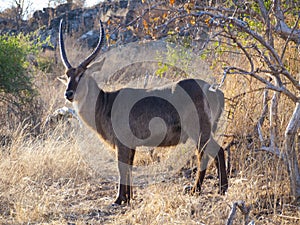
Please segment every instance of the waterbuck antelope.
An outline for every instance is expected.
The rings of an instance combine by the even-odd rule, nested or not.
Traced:
[[[201,80],[187,79],[158,88],[152,89],[139,89],[125,88],[111,92],[107,92],[98,87],[97,83],[90,75],[88,66],[95,58],[100,51],[104,41],[104,30],[100,20],[100,37],[96,48],[78,67],[72,67],[67,58],[64,45],[61,20],[59,31],[59,44],[62,61],[66,69],[66,74],[68,78],[67,88],[65,92],[65,98],[71,102],[82,121],[99,135],[101,139],[108,143],[117,150],[117,156],[119,176],[119,184],[117,197],[115,201],[116,204],[129,203],[132,193],[132,169],[136,146],[174,146],[180,143],[185,143],[189,137],[194,141],[197,149],[198,168],[195,183],[190,193],[200,192],[206,169],[208,163],[209,155],[214,157],[218,171],[220,188],[220,192],[224,193],[228,186],[223,149],[213,140],[212,135],[223,108],[224,98],[222,91],[211,92],[203,89],[210,86],[205,82]],[[99,74],[105,59],[96,63],[99,68]]]

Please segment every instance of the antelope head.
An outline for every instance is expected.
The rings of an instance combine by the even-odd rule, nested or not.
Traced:
[[[67,58],[66,52],[65,49],[63,37],[62,26],[63,20],[60,21],[59,32],[59,41],[60,53],[62,61],[66,69],[65,75],[67,76],[68,80],[66,83],[67,88],[66,89],[65,93],[65,97],[68,101],[73,102],[75,95],[79,82],[84,82],[85,78],[86,78],[85,73],[89,65],[96,57],[100,51],[103,45],[104,41],[104,31],[103,26],[101,20],[100,23],[100,34],[98,43],[96,47],[92,53],[82,62],[76,67],[72,67],[72,66]],[[105,61],[103,60],[102,64]]]

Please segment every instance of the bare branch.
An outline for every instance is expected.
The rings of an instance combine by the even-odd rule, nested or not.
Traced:
[[[261,14],[260,16],[256,11],[252,10],[251,11],[251,7],[249,7],[250,2],[244,2],[244,9],[243,7],[235,8],[226,8],[221,6],[217,7],[204,6],[198,5],[195,6],[195,10],[206,11],[211,11],[215,12],[224,13],[224,12],[231,15],[235,12],[239,14],[246,14],[251,16],[252,17],[257,17],[261,18]]]
[[[260,117],[257,123],[256,128],[260,142],[263,144],[264,144],[264,140],[262,130],[262,126],[267,115],[268,109],[268,89],[265,89],[263,95],[263,109]]]
[[[283,64],[275,49],[267,42],[265,41],[263,37],[254,31],[250,29],[250,28],[247,23],[243,21],[233,17],[228,17],[222,14],[218,14],[216,15],[212,13],[203,11],[201,11],[196,13],[192,13],[190,14],[197,17],[201,17],[205,15],[208,16],[212,17],[211,25],[217,26],[222,28],[223,26],[224,28],[224,24],[230,23],[244,32],[248,34],[255,39],[265,47],[272,55],[278,64],[283,68]],[[216,18],[217,19],[219,20],[217,22]]]
[[[275,148],[279,145],[277,145],[278,135],[278,102],[280,98],[280,92],[274,92],[271,100],[270,111],[270,122],[269,120],[270,128],[270,146],[271,148]],[[276,81],[276,86],[278,86],[277,82]]]
[[[261,13],[264,19],[264,23],[266,24],[266,33],[269,44],[274,48],[274,41],[272,33],[270,17],[269,18],[269,13],[266,8],[264,2],[265,1],[259,0],[258,1]]]
[[[228,29],[230,33],[230,37],[233,41],[233,42],[237,44],[237,45],[242,51],[245,55],[248,60],[250,65],[251,71],[252,73],[254,70],[254,64],[252,60],[252,58],[248,52],[245,48],[241,43],[237,41],[237,38],[232,35],[231,30],[229,25],[228,28]]]
[[[253,150],[256,152],[263,151],[265,151],[271,153],[275,155],[280,159],[282,160],[286,160],[286,157],[284,153],[280,151],[281,150],[277,147],[273,148],[272,147],[262,146],[261,148]]]
[[[267,10],[264,4],[264,1],[260,0],[258,0],[258,2],[261,14],[263,18],[265,23],[268,23],[269,19]]]
[[[148,13],[152,10],[156,9],[160,6],[166,4],[166,2],[162,1],[163,2],[159,2],[146,9],[144,9],[143,13],[139,16],[137,17],[133,20],[126,24],[125,25],[126,27],[128,27],[135,23],[142,18]],[[117,30],[124,26],[124,25],[125,24],[119,24],[119,26],[118,26],[112,31],[110,32],[113,33]]]
[[[259,49],[257,45],[253,45],[254,51],[255,49],[258,53],[266,63],[270,69],[273,69],[274,67],[267,56],[260,50],[262,49]],[[265,70],[265,73],[272,74],[272,71],[271,71],[266,72]],[[260,71],[262,71],[261,69]]]
[[[291,38],[295,31],[296,27],[298,27],[299,22],[300,18],[300,14],[299,14],[296,22],[292,29],[290,34],[289,34],[287,38],[281,54],[281,59],[282,61],[284,56],[288,43],[290,42]]]
[[[223,28],[225,23],[231,23],[242,31],[248,34],[256,40],[267,49],[270,53],[275,62],[275,63],[279,65],[277,66],[270,62],[266,56],[264,58],[268,65],[272,71],[273,72],[269,75],[277,76],[275,77],[280,80],[277,82],[280,84],[281,82],[279,76],[278,76],[280,73],[287,77],[295,87],[299,90],[300,90],[300,85],[298,81],[292,76],[290,74],[286,69],[281,59],[272,45],[267,42],[263,37],[254,31],[250,29],[250,28],[247,23],[236,18],[224,16],[223,14],[218,14],[216,15],[210,12],[202,11],[199,12],[191,13],[193,15],[198,17],[207,16],[211,17],[211,21],[210,23],[211,25]],[[294,96],[293,98],[290,94],[292,92],[289,92],[290,97],[295,103],[296,97]],[[257,79],[260,80],[260,79],[257,75]],[[270,85],[267,86],[271,87]]]
[[[294,102],[298,102],[300,99],[287,89],[286,88],[286,87],[282,85],[280,86],[276,86],[274,85],[269,81],[260,76],[254,72],[250,72],[240,68],[234,67],[225,67],[224,69],[226,70],[228,74],[233,74],[248,75],[253,77],[259,81],[265,84],[267,89],[268,89],[283,93],[284,94]]]
[[[233,223],[234,218],[236,213],[237,208],[241,211],[244,216],[244,224],[248,224],[250,209],[251,211],[251,206],[248,207],[246,206],[244,201],[239,200],[239,201],[233,203],[231,209],[230,213],[227,220],[226,225],[232,225]]]
[[[281,36],[281,38],[285,39],[286,40],[288,39],[296,43],[296,44],[300,44],[300,30],[296,29],[293,30],[286,24],[283,11],[282,10],[280,5],[280,1],[276,0],[274,0],[273,3],[274,17],[275,15],[276,21],[275,32]]]

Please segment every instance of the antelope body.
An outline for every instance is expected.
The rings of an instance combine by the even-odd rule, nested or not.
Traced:
[[[115,201],[116,204],[129,203],[132,196],[132,169],[136,146],[172,146],[185,142],[189,137],[193,140],[197,148],[198,168],[195,183],[190,193],[199,192],[204,178],[209,156],[213,156],[218,170],[220,185],[220,191],[224,193],[228,186],[223,149],[213,140],[212,133],[215,129],[224,103],[224,96],[219,90],[207,94],[202,90],[209,85],[201,80],[187,79],[155,89],[139,89],[125,88],[111,92],[106,92],[99,88],[96,82],[88,73],[87,67],[95,58],[100,51],[104,41],[104,30],[101,22],[100,35],[98,44],[94,51],[77,67],[72,67],[66,56],[62,33],[62,20],[59,33],[61,58],[66,69],[68,81],[65,97],[72,102],[75,110],[83,122],[92,129],[105,141],[117,149],[117,155],[119,175],[119,185],[117,197]],[[96,64],[103,65],[104,59]],[[221,104],[213,104],[217,101]]]

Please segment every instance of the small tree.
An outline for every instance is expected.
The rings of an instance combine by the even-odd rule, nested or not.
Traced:
[[[213,33],[226,41],[218,46],[222,48],[225,44],[239,50],[237,53],[244,56],[248,62],[247,68],[232,66],[229,64],[223,65],[224,75],[231,74],[241,76],[251,77],[265,85],[265,104],[261,116],[258,121],[256,127],[257,132],[260,142],[261,150],[271,152],[283,159],[286,164],[290,182],[290,189],[291,195],[296,202],[300,201],[300,173],[298,157],[296,146],[296,135],[300,125],[300,98],[298,93],[300,89],[299,78],[290,69],[286,63],[287,58],[286,51],[288,47],[296,46],[300,44],[300,30],[297,30],[300,18],[299,7],[292,2],[288,2],[284,4],[277,0],[267,1],[258,0],[251,2],[231,2],[231,7],[208,10],[202,10],[206,8],[198,7],[199,11],[193,13],[193,15],[213,28]],[[281,95],[285,95],[290,101],[294,103],[294,111],[289,118],[284,134],[279,132],[278,125],[278,106],[281,99]],[[269,110],[269,132],[265,136],[262,127],[267,110]],[[269,107],[266,100],[269,94],[268,90],[272,90],[272,95]],[[279,142],[281,136],[284,141],[283,147]],[[274,43],[277,38],[277,44]]]
[[[1,17],[3,17],[11,20],[15,22],[17,27],[15,28],[19,29],[25,17],[28,16],[32,7],[32,3],[30,0],[26,1],[22,0],[13,0],[12,3],[11,7],[7,8],[2,12],[1,13]]]
[[[6,114],[10,112],[17,117],[19,121],[23,121],[28,115],[27,111],[31,109],[30,104],[34,104],[33,100],[37,93],[34,88],[34,86],[32,83],[32,77],[30,73],[30,65],[28,61],[28,55],[35,55],[40,45],[35,43],[31,40],[29,35],[18,34],[20,35],[14,36],[4,35],[0,36],[0,104],[7,109]]]

